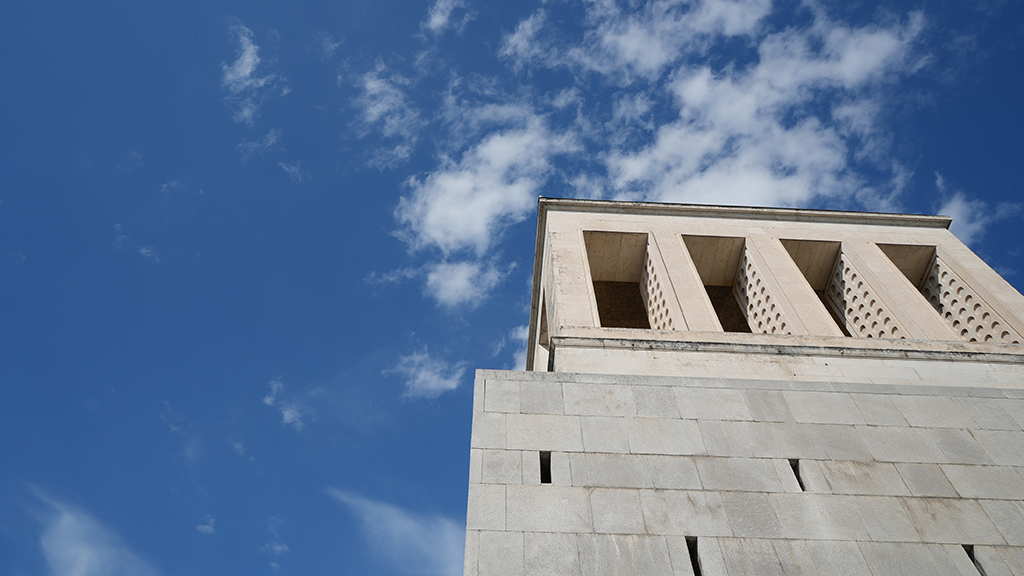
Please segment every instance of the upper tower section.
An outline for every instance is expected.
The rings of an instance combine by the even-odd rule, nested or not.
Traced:
[[[1024,358],[1024,297],[948,231],[948,217],[808,210],[729,207],[540,198],[527,369],[581,372],[675,374],[690,360],[677,353],[694,352],[781,356],[941,358],[954,353],[1019,365]],[[629,351],[644,353],[641,365],[628,360]]]

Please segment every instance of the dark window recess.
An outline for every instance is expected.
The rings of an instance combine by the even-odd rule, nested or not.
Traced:
[[[594,281],[594,287],[600,321],[602,327],[650,329],[649,320],[638,283],[605,281]]]
[[[824,290],[815,290],[815,293],[824,307],[828,312],[833,320],[846,337],[850,337],[851,335],[847,327],[845,318],[841,317],[837,311],[829,302],[826,294]]]
[[[792,469],[799,486],[802,491],[807,491],[802,478],[800,471],[800,463],[799,459],[789,459],[789,463]]]
[[[973,545],[963,545],[963,548],[970,559],[981,576],[987,576],[986,572],[976,557]]]
[[[702,576],[698,552],[698,537],[685,537],[694,576]]]
[[[732,286],[704,286],[725,332],[751,333],[745,312],[741,308],[735,296]]]
[[[551,451],[540,451],[540,482],[543,484],[551,484],[552,480],[551,471]]]

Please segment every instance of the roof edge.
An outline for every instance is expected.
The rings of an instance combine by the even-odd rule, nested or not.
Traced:
[[[591,200],[539,197],[538,216],[542,219],[547,210],[559,210],[584,212],[648,214],[727,218],[745,218],[784,221],[795,221],[918,227],[948,229],[952,221],[952,217],[932,215],[842,211],[834,210],[734,206],[601,200]]]

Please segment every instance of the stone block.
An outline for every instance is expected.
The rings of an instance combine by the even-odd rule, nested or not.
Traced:
[[[732,532],[720,494],[713,492],[670,490],[639,490],[643,515],[648,533],[653,534],[684,536],[698,535],[703,536],[731,536]]]
[[[473,530],[466,530],[466,539],[463,576],[478,576],[478,547],[479,531]]]
[[[783,536],[783,530],[768,495],[760,493],[740,492],[724,492],[720,495],[733,532],[736,537],[747,538],[779,538]]]
[[[800,484],[803,480],[802,475],[800,480],[797,479],[796,472],[788,459],[771,459],[777,477],[782,487],[783,492],[799,493],[804,491]]]
[[[989,398],[963,397],[955,398],[964,410],[977,424],[979,429],[996,430],[1007,430],[1018,431],[1022,428],[1012,416],[1003,408],[1003,404],[1012,401]]]
[[[590,495],[595,532],[600,533],[631,534],[642,534],[646,532],[640,504],[639,493],[635,490],[616,488],[594,488]]]
[[[562,452],[551,452],[551,479],[553,485],[567,486],[571,486],[570,453]],[[537,462],[538,468],[538,477],[539,475],[539,453],[530,456]]]
[[[519,484],[523,482],[523,459],[521,451],[505,450],[482,450],[482,465],[481,482],[496,484]]]
[[[517,381],[493,380],[485,380],[485,395],[484,410],[488,412],[520,413],[520,383]]]
[[[743,394],[753,420],[761,422],[793,422],[794,418],[781,392],[770,390],[758,390],[744,389]]]
[[[524,534],[520,532],[503,532],[481,531],[479,535],[478,549],[479,553],[478,566],[478,576],[524,576]]]
[[[1024,428],[1024,390],[1006,390],[1003,392],[1007,395],[1008,400],[1000,402],[1000,407],[1004,409],[1007,413],[1016,423],[1020,428]]]
[[[783,570],[775,551],[771,540],[757,539],[723,538],[719,540],[722,550],[729,576],[783,576]]]
[[[558,415],[506,414],[507,435],[506,442],[508,449],[529,450],[576,451],[583,451],[582,436],[579,417]]]
[[[630,450],[626,430],[626,419],[622,418],[594,417],[581,417],[581,421],[584,449],[588,452],[629,453]]]
[[[956,576],[980,576],[978,571],[962,546],[947,544],[926,544],[925,546],[931,553],[934,559],[937,570],[936,574]]]
[[[893,462],[946,463],[947,459],[928,434],[928,430],[911,428],[857,426],[858,431],[871,452],[875,460]]]
[[[751,420],[752,416],[747,406],[743,393],[739,390],[715,388],[675,387],[675,392],[679,412],[682,418],[712,420]]]
[[[566,414],[571,414],[589,416],[609,416],[632,417],[636,415],[636,411],[630,386],[610,384],[566,383],[562,385],[564,408]]]
[[[498,484],[470,484],[468,492],[467,523],[467,530],[505,530],[506,514],[506,486]]]
[[[977,428],[977,424],[954,398],[943,396],[930,396],[903,395],[894,397],[893,401],[909,424],[914,427],[943,428]]]
[[[962,498],[1016,500],[1024,500],[1024,481],[1013,467],[993,466],[943,465],[942,470],[947,478]]]
[[[646,459],[650,470],[654,488],[683,490],[688,489],[701,489],[700,478],[693,458],[681,456],[648,455]]]
[[[713,420],[699,420],[698,423],[708,454],[714,456],[749,457],[753,455],[751,448],[754,439],[751,433],[753,429],[750,422],[740,422]]]
[[[911,495],[895,466],[890,463],[854,461],[822,461],[817,463],[825,479],[830,492],[837,494],[862,495]]]
[[[958,464],[993,464],[992,460],[988,454],[974,438],[970,431],[962,429],[946,428],[936,428],[928,430],[931,439],[940,449],[946,457],[948,462]]]
[[[520,383],[520,412],[527,414],[563,414],[562,385],[558,383],[525,381]]]
[[[994,463],[999,465],[1024,466],[1024,432],[1006,431],[979,430],[974,432],[974,437],[991,458]]]
[[[783,391],[783,396],[796,422],[826,424],[866,424],[856,405],[847,393],[796,391]]]
[[[805,544],[806,550],[813,560],[817,572],[823,576],[827,575],[858,576],[872,576],[872,572],[868,566],[856,542],[844,541],[807,541]]]
[[[864,442],[855,426],[847,425],[832,425],[810,424],[803,426],[802,431],[816,440],[820,446],[825,452],[829,459],[836,460],[872,460],[871,451]]]
[[[810,555],[807,551],[805,542],[792,540],[771,540],[784,575],[789,576],[827,576],[819,574]]]
[[[543,532],[591,532],[593,528],[588,489],[551,485],[507,486],[507,517],[506,522],[508,530]]]
[[[525,576],[580,576],[579,555],[577,544],[578,538],[576,534],[542,533],[528,532],[524,534],[525,562]]]
[[[707,453],[696,421],[690,420],[656,419],[650,418],[627,419],[626,424],[628,442],[631,453],[640,454],[693,455]]]
[[[913,496],[922,497],[957,497],[958,495],[946,477],[940,465],[934,464],[896,463],[895,465],[903,480]]]
[[[772,460],[765,459],[700,457],[695,459],[696,465],[704,490],[727,491],[764,492],[782,492],[782,486]]]
[[[506,425],[505,414],[478,411],[473,414],[471,441],[471,448],[488,448],[501,449],[505,448]]]
[[[632,387],[633,398],[637,416],[649,418],[680,418],[674,387],[664,386],[636,385]]]
[[[852,498],[853,504],[860,514],[863,523],[871,540],[877,542],[920,542],[921,538],[910,519],[901,499],[890,497],[862,496]]]
[[[854,401],[866,423],[875,426],[909,426],[900,411],[892,401],[893,396],[878,394],[850,394],[850,398]]]
[[[981,500],[980,504],[1008,544],[1012,546],[1024,546],[1024,502],[1007,500]]]
[[[922,544],[896,543],[860,542],[859,546],[865,559],[872,571],[876,574],[897,574],[901,576],[934,576],[939,573],[932,554],[928,548]]]
[[[672,571],[672,576],[694,576],[693,567],[685,537],[673,536],[665,536],[668,548]],[[700,551],[698,546],[698,556]]]
[[[723,552],[721,546],[721,539],[712,537],[710,538],[698,537],[698,554],[699,564],[702,569],[702,573],[708,576],[717,575],[724,575],[728,574]]]
[[[790,423],[751,423],[750,431],[751,437],[751,449],[755,457],[786,458],[802,458],[825,459],[829,457],[824,445],[814,434],[814,425]]]
[[[573,486],[639,488],[653,488],[654,484],[646,457],[642,456],[623,454],[585,453],[572,453],[570,457],[570,464]]]
[[[1004,563],[1009,572],[1015,576],[1024,575],[1024,549],[1017,547],[1000,547],[992,549]]]
[[[479,449],[470,449],[469,483],[477,483],[481,482],[482,472],[482,457],[483,451]]]
[[[814,493],[832,493],[832,490],[821,469],[820,461],[805,459],[799,459],[800,474],[804,485],[804,491]]]
[[[984,576],[1017,576],[1020,572],[1015,574],[1005,562],[1003,556],[1003,549],[984,546],[974,546],[975,561],[985,570]]]
[[[768,495],[782,529],[783,537],[790,539],[807,540],[867,540],[868,534],[852,498],[827,494],[818,494],[804,493],[798,494],[781,493]]]
[[[646,576],[660,574],[670,574],[672,570],[667,544],[664,537],[656,536],[628,535],[580,534],[578,543],[582,576]]]
[[[961,499],[931,498],[904,498],[903,502],[909,517],[924,542],[943,544],[959,544],[968,543],[1001,545],[1005,543],[1001,535],[977,501]]]

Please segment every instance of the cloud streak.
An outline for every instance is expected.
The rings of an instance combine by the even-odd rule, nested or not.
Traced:
[[[69,504],[42,497],[49,507],[39,544],[51,576],[159,576],[159,571],[127,546],[119,536],[87,513]]]
[[[360,520],[363,536],[370,544],[376,554],[402,573],[436,576],[458,576],[462,575],[465,541],[465,529],[457,522],[441,515],[418,515],[388,503],[371,500],[349,492],[331,488],[327,490],[328,494],[342,503]]]
[[[316,414],[313,408],[298,400],[286,392],[281,377],[270,381],[270,392],[262,400],[262,404],[279,409],[282,417],[282,424],[293,427],[297,431],[303,430],[308,420]]]
[[[284,95],[290,91],[284,79],[275,74],[261,72],[261,60],[258,46],[255,42],[253,32],[237,20],[229,27],[229,33],[233,36],[236,43],[236,59],[230,64],[225,62],[221,64],[222,74],[221,79],[222,87],[230,93],[225,99],[235,108],[234,118],[236,122],[252,124],[259,113],[263,100],[271,94]]]

